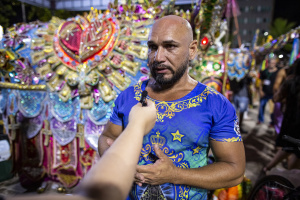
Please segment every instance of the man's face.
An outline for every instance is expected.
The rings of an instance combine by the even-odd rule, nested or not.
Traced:
[[[154,25],[150,34],[148,42],[149,51],[148,52],[148,62],[152,77],[156,80],[156,82],[162,85],[168,85],[176,83],[183,76],[187,70],[188,65],[190,57],[189,54],[189,45],[184,36],[185,34],[180,29],[176,28],[176,25],[170,24],[166,24],[162,22]]]
[[[275,68],[277,64],[277,60],[275,59],[271,59],[270,62],[270,68]]]

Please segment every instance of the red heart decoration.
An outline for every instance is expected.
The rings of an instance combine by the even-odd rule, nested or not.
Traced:
[[[66,52],[69,56],[73,57],[74,53],[75,55],[79,55],[80,43],[82,32],[80,25],[71,21],[67,21],[69,22],[65,22],[62,26],[59,33],[60,35],[59,39],[62,44],[61,45],[61,46],[65,46],[67,49],[71,51],[72,52]]]
[[[76,70],[76,66],[79,64],[86,63],[88,60],[97,62],[99,63],[105,59],[113,49],[114,45],[117,40],[117,36],[116,32],[120,30],[117,21],[113,20],[111,17],[107,18],[103,17],[102,19],[95,19],[91,22],[84,18],[80,18],[80,20],[67,21],[62,24],[56,36],[56,42],[54,43],[55,51],[58,56],[64,64],[74,70]]]

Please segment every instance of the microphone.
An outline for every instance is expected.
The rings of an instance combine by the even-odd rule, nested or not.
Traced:
[[[142,102],[142,106],[147,106],[146,99],[146,98],[148,94],[148,93],[145,89],[142,93],[140,101],[141,104]]]

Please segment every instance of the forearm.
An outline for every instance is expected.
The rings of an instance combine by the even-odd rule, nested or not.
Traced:
[[[187,185],[195,187],[207,189],[211,190],[221,188],[226,188],[231,187],[237,185],[242,182],[244,174],[244,168],[241,166],[237,166],[236,164],[223,162],[217,162],[200,168],[188,169],[180,168],[176,168],[175,176],[173,176],[173,180],[170,181],[175,184],[180,184]]]
[[[138,130],[142,130],[140,127],[128,124],[128,126],[113,144],[103,155],[95,167],[92,168],[86,177],[84,181],[84,187],[88,187],[97,184],[108,184],[113,185],[120,189],[123,197],[125,199],[132,184],[136,166],[139,158],[140,152],[142,146],[142,142],[144,134],[137,131]]]
[[[99,138],[98,143],[98,151],[100,156],[102,156],[104,153],[109,147],[108,143],[107,145],[107,140],[110,139],[114,139],[112,138],[102,134]]]

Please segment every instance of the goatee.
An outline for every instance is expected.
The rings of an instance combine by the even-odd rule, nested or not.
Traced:
[[[188,57],[180,66],[175,72],[171,67],[167,65],[161,64],[158,62],[154,61],[151,65],[149,63],[150,71],[152,76],[156,82],[157,83],[161,85],[172,85],[176,83],[176,82],[180,80],[186,71],[188,67],[189,61]],[[163,73],[158,73],[157,75],[156,70],[158,68],[164,68],[170,70],[173,75],[171,78],[165,78]]]

